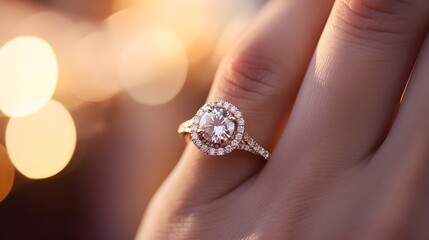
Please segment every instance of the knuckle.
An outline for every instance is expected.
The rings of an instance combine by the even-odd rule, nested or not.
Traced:
[[[345,35],[347,40],[355,41],[359,44],[365,43],[369,43],[373,46],[374,43],[385,45],[399,44],[407,42],[417,33],[415,24],[413,22],[414,16],[417,9],[416,6],[404,0],[339,0],[333,20],[333,27],[340,33],[343,38]]]
[[[261,57],[262,55],[246,53],[240,53],[238,56],[227,59],[221,71],[221,83],[219,88],[223,94],[230,98],[240,99],[241,101],[246,100],[267,100],[271,101],[276,98],[276,92],[279,88],[279,84],[282,79],[281,71],[283,71],[283,67],[273,61],[271,61],[267,58]]]

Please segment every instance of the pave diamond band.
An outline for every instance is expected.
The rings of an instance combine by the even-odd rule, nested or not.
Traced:
[[[261,156],[266,159],[270,156],[269,152],[253,140],[245,130],[245,122],[241,113],[237,107],[228,102],[221,100],[214,100],[202,106],[197,112],[193,118],[182,123],[178,128],[178,132],[182,134],[190,134],[191,139],[195,146],[203,152],[209,155],[216,156],[224,155],[229,153],[236,149],[247,151]]]

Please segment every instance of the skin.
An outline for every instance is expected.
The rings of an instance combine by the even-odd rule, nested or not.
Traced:
[[[415,239],[429,239],[427,224],[429,220],[429,125],[429,40],[424,44],[429,22],[429,0],[297,0],[281,1],[270,1],[260,15],[221,64],[207,100],[222,99],[231,102],[240,108],[246,120],[246,129],[257,142],[269,149],[272,154],[268,161],[248,153],[238,151],[223,157],[206,156],[190,143],[185,150],[177,166],[156,194],[148,208],[136,238],[141,239],[313,239],[321,240],[362,239],[368,240]],[[404,98],[400,101],[409,78],[410,79]]]

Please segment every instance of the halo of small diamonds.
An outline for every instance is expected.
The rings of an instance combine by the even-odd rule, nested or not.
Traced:
[[[237,107],[230,103],[222,100],[215,100],[205,104],[198,110],[193,119],[193,122],[190,128],[191,139],[195,146],[203,152],[209,155],[218,156],[227,154],[238,148],[240,143],[242,141],[245,130],[245,122],[241,112]]]

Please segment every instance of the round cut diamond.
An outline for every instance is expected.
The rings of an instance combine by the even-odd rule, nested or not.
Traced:
[[[236,124],[230,112],[224,109],[219,107],[215,107],[209,112],[205,112],[202,116],[199,124],[198,129],[204,139],[211,143],[216,144],[220,146],[224,146],[234,139],[233,134],[236,128]]]
[[[225,153],[224,149],[222,148],[221,148],[217,150],[217,154],[220,155],[224,155]]]

